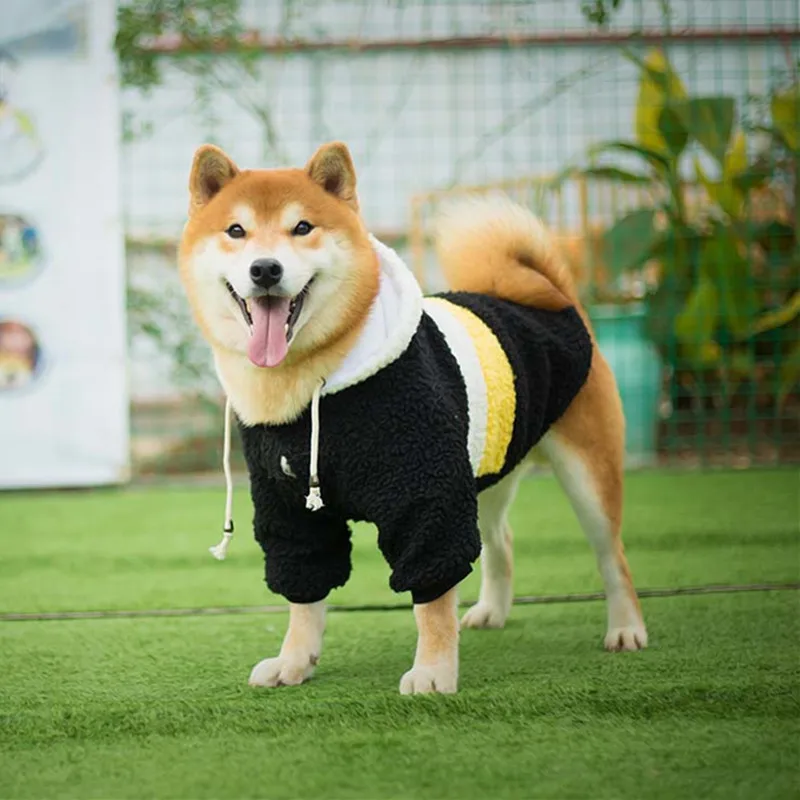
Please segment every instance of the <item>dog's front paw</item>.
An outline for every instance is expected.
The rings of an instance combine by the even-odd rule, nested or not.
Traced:
[[[606,650],[615,652],[624,651],[634,651],[643,649],[647,647],[648,638],[646,629],[643,624],[609,628],[604,643]]]
[[[458,674],[456,667],[446,664],[440,664],[431,666],[415,666],[403,675],[400,682],[400,693],[404,695],[430,693],[453,693],[457,692]]]
[[[298,685],[310,678],[313,673],[316,662],[316,658],[312,656],[304,659],[291,658],[284,656],[277,657],[263,660],[256,665],[251,672],[248,682],[250,686],[259,687],[267,687],[290,686]]]

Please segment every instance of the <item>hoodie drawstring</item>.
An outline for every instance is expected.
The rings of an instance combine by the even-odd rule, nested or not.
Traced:
[[[209,552],[218,560],[225,560],[229,544],[233,536],[234,526],[232,514],[233,492],[233,484],[230,466],[231,434],[231,404],[229,398],[226,398],[224,417],[223,462],[223,468],[226,484],[226,498],[223,537],[219,544],[209,548]]]
[[[309,490],[306,500],[306,508],[312,512],[321,509],[324,505],[321,495],[318,473],[319,439],[319,406],[321,393],[326,381],[322,380],[317,386],[312,397],[311,416],[310,467]]]
[[[232,412],[230,399],[226,398],[224,417],[223,464],[226,486],[226,497],[223,538],[217,545],[209,548],[209,552],[218,560],[225,560],[228,548],[234,532],[234,525],[232,513],[233,495],[233,483],[230,465],[231,437],[231,420]],[[319,409],[321,393],[326,383],[323,378],[317,386],[312,397],[311,414],[310,462],[309,477],[309,491],[306,497],[306,508],[313,512],[324,507],[320,486],[318,471],[320,428]]]

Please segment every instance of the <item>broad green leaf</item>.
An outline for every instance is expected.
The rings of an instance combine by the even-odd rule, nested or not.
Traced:
[[[800,382],[800,342],[795,342],[794,346],[782,359],[779,369],[779,387],[777,397],[778,406],[782,407],[794,386]]]
[[[661,112],[667,102],[685,99],[687,95],[684,85],[672,68],[663,51],[658,48],[649,52],[643,61],[631,57],[641,70],[641,75],[636,110],[635,124],[636,138],[638,143],[649,150],[664,154],[671,152],[660,128]]]
[[[687,225],[682,227],[671,225],[667,229],[653,251],[651,257],[660,262],[662,269],[662,283],[669,282],[674,291],[687,295],[693,285],[696,268],[700,260],[700,256],[705,236]]]
[[[781,327],[787,324],[800,314],[800,292],[796,292],[788,302],[778,309],[767,312],[759,316],[752,324],[749,332],[752,336],[758,334]]]
[[[794,86],[784,91],[777,93],[773,96],[771,104],[772,122],[785,142],[793,151],[797,151],[800,146],[800,100],[798,87]]]
[[[735,102],[733,98],[723,97],[710,97],[706,98],[695,98],[671,103],[671,107],[691,136],[698,141],[722,166],[729,146],[735,115]]]
[[[655,212],[651,207],[636,210],[621,218],[603,234],[603,247],[606,263],[614,276],[641,266],[648,260],[661,237],[655,228]]]
[[[661,111],[658,121],[658,129],[666,146],[666,150],[673,159],[677,159],[685,148],[689,138],[688,132],[680,118],[668,104]]]
[[[732,182],[735,178],[743,173],[747,168],[747,144],[745,134],[739,129],[734,135],[729,147],[725,155],[723,166],[723,180],[727,182]]]
[[[701,256],[701,278],[711,281],[718,291],[720,319],[735,337],[744,338],[750,334],[753,321],[759,309],[759,303],[749,263],[741,254],[731,230],[719,224],[714,227],[713,235],[706,240]]]
[[[745,186],[758,185],[753,174],[748,173],[746,145],[746,139],[743,132],[737,130],[725,155],[722,167],[722,180],[718,182],[711,181],[704,171],[699,158],[695,157],[695,166],[698,178],[706,190],[709,196],[725,213],[734,218],[738,218],[741,214],[744,198]]]
[[[713,282],[705,277],[701,277],[690,294],[684,306],[675,320],[674,332],[679,342],[690,352],[695,356],[699,355],[705,345],[713,341],[713,336],[717,327],[719,310],[719,297],[717,289]]]
[[[665,360],[673,361],[675,356],[675,337],[674,328],[675,320],[685,304],[687,293],[685,289],[681,290],[675,281],[668,278],[662,282],[654,293],[648,297],[644,322],[644,333],[656,346]]]
[[[663,153],[632,142],[622,141],[611,141],[601,143],[590,148],[589,155],[591,157],[611,152],[620,152],[638,155],[644,159],[658,171],[662,171],[669,167],[670,162],[668,157]]]
[[[740,192],[736,190],[733,186],[725,182],[714,182],[707,175],[703,169],[699,158],[695,157],[695,167],[698,180],[703,186],[708,194],[710,199],[715,203],[728,215],[734,217],[738,217],[742,206],[743,198]]]

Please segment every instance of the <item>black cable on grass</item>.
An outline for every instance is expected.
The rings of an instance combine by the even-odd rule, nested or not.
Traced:
[[[287,612],[287,605],[270,605],[266,606],[242,606],[171,609],[114,610],[47,612],[12,612],[0,613],[0,622],[45,621],[98,619],[209,616],[244,614],[266,614]],[[725,584],[638,590],[639,598],[651,598],[756,592],[793,591],[800,590],[800,583]],[[606,599],[603,592],[521,596],[514,599],[513,605],[537,605],[600,601]],[[377,612],[409,610],[413,607],[405,604],[328,605],[328,612]],[[470,607],[472,603],[460,603],[461,607]]]

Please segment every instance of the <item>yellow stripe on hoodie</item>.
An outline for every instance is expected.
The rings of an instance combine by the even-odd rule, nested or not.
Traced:
[[[475,477],[494,474],[502,470],[513,432],[516,402],[513,371],[500,342],[485,322],[468,309],[441,298],[425,298],[424,308],[442,333],[460,368],[466,387],[469,409],[469,451]]]

